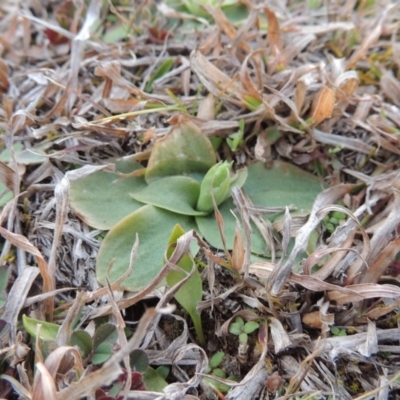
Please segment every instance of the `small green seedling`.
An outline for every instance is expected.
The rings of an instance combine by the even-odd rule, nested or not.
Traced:
[[[338,211],[333,211],[335,212],[330,213],[323,218],[322,223],[324,231],[328,231],[329,233],[333,233],[339,225],[340,225],[341,221],[346,219],[346,214]]]
[[[347,336],[347,334],[346,329],[341,329],[335,326],[333,326],[330,328],[332,335],[339,337],[342,336]]]
[[[219,378],[224,379],[235,381],[235,377],[231,376],[227,377],[225,372],[220,366],[226,354],[222,351],[219,351],[210,358],[208,366],[206,370],[206,374],[213,375]],[[229,390],[229,386],[219,382],[214,379],[206,377],[205,380],[208,383],[214,388],[223,393],[225,393]]]
[[[229,146],[233,152],[237,151],[243,144],[244,142],[243,137],[244,139],[244,133],[245,123],[243,119],[239,121],[239,130],[236,132],[228,136],[227,141],[227,142]]]
[[[248,341],[248,334],[252,333],[253,332],[257,329],[259,328],[259,323],[258,323],[254,321],[249,321],[245,323],[243,319],[241,317],[237,317],[234,322],[230,324],[229,328],[229,332],[239,337],[239,341],[242,343],[247,343]]]

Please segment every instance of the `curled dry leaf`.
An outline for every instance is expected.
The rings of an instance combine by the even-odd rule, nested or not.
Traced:
[[[275,371],[268,377],[265,383],[265,385],[268,391],[272,393],[276,392],[277,389],[284,384],[285,380],[280,376],[279,372]]]
[[[324,86],[319,92],[315,98],[312,105],[311,115],[312,121],[313,126],[318,126],[322,122],[327,119],[331,118],[334,107],[336,100],[336,90],[328,87],[329,86]]]

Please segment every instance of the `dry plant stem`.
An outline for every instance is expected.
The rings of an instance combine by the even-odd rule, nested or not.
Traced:
[[[48,263],[48,268],[49,274],[51,281],[51,286],[50,291],[55,290],[55,283],[57,251],[63,231],[63,228],[67,218],[69,199],[68,192],[69,194],[69,182],[67,178],[63,178],[56,186],[55,190],[56,210],[56,215],[55,228],[52,246],[50,256]],[[54,299],[51,297],[45,300],[49,302],[54,302]],[[53,319],[53,315],[49,315],[51,321]]]
[[[117,323],[116,323],[118,334],[119,343],[122,348],[127,347],[128,343],[124,329],[126,326],[123,318],[122,317],[121,312],[116,303],[114,297],[114,296],[109,282],[107,278],[107,286],[109,297],[109,301],[111,304],[112,309],[112,313]],[[124,365],[127,372],[127,379],[124,387],[123,394],[124,398],[125,398],[131,386],[132,377],[131,372],[131,368],[130,364],[129,355],[124,356]]]
[[[291,271],[296,258],[306,249],[308,242],[309,235],[313,232],[320,222],[320,218],[316,215],[320,209],[325,206],[333,203],[342,197],[351,190],[352,185],[347,185],[344,184],[328,189],[321,193],[316,199],[314,203],[307,223],[300,229],[296,238],[295,245],[288,259],[282,267],[278,267],[274,269],[269,278],[267,284],[267,290],[270,295],[274,297],[278,294],[290,274]]]
[[[72,325],[74,321],[79,314],[85,302],[87,295],[83,292],[78,292],[76,297],[71,308],[69,309],[67,314],[64,320],[59,329],[56,340],[58,346],[66,346],[69,342],[70,338],[72,334],[72,329],[73,329]]]
[[[19,275],[17,279],[14,283],[8,295],[8,300],[6,304],[2,319],[10,324],[11,343],[15,343],[17,328],[18,315],[24,306],[24,303],[28,293],[34,281],[38,275],[40,271],[37,267],[26,267],[23,272]]]

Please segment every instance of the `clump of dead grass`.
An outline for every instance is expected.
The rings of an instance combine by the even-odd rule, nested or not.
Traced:
[[[168,23],[172,10],[159,5],[158,13],[147,12],[158,5],[140,1],[134,8],[107,5],[95,0],[89,6],[79,3],[63,28],[57,21],[57,13],[66,13],[60,5],[33,1],[21,4],[6,0],[0,7],[0,125],[4,147],[12,153],[9,165],[1,164],[1,180],[15,197],[2,211],[2,277],[8,281],[8,297],[1,316],[11,329],[2,341],[6,379],[22,398],[81,398],[116,378],[129,351],[142,345],[154,365],[172,365],[171,382],[164,391],[164,398],[194,398],[196,393],[187,394],[192,387],[211,395],[201,382],[212,347],[223,350],[234,358],[237,350],[229,345],[228,321],[237,316],[264,321],[257,338],[248,351],[255,353],[241,367],[240,382],[226,395],[225,399],[266,398],[284,382],[281,399],[296,396],[350,399],[385,398],[398,387],[398,312],[400,297],[397,256],[400,250],[399,227],[399,92],[398,5],[393,2],[336,2],[334,6],[309,9],[306,2],[272,2],[270,6],[246,3],[250,13],[239,26],[231,23],[219,9],[208,8],[212,22],[191,33],[184,23],[191,16],[175,13],[174,30]],[[112,294],[118,283],[99,289],[93,273],[98,236],[68,212],[68,186],[65,171],[80,165],[101,165],[106,158],[133,154],[145,162],[155,141],[163,135],[181,112],[187,115],[209,136],[225,137],[235,131],[243,119],[246,125],[244,147],[233,153],[225,143],[220,154],[241,164],[256,159],[270,163],[279,156],[321,176],[330,187],[317,198],[306,223],[294,227],[288,213],[282,226],[273,226],[281,235],[272,234],[266,244],[276,256],[270,263],[254,262],[235,253],[242,278],[237,283],[217,265],[223,254],[217,254],[198,238],[207,266],[202,276],[209,289],[199,307],[209,324],[209,350],[193,345],[185,320],[175,313],[171,315],[183,324],[183,331],[166,340],[161,315],[151,311],[141,316],[130,311],[150,294],[159,298],[157,309],[163,310],[173,294],[149,290],[116,298]],[[141,320],[134,336],[128,343],[120,328],[119,344],[121,348],[96,372],[68,342],[72,320],[81,307],[85,312],[84,325],[110,313],[119,328],[124,326],[121,309]],[[36,378],[28,356],[33,350],[23,338],[20,311],[39,318],[62,323],[58,347],[47,359],[41,359],[40,342],[36,342]],[[115,26],[128,22],[136,26],[120,41],[105,43],[101,36],[110,29],[109,13],[117,16]],[[43,148],[48,158],[41,164],[19,163],[11,147],[17,142],[34,153]],[[239,191],[235,196],[243,227],[259,217],[255,207]],[[348,216],[331,235],[321,229],[323,217],[337,210]],[[172,58],[172,69],[152,82],[152,92],[144,91],[158,66]],[[311,253],[301,263],[297,263],[316,231],[320,234]],[[69,372],[60,369],[59,361],[69,359]],[[126,396],[146,396],[129,390],[128,383],[125,388]],[[3,397],[10,395],[10,386],[3,386]],[[160,393],[148,393],[147,398],[160,398]],[[288,247],[292,236],[296,240],[293,248]],[[347,336],[334,336],[332,332],[344,332]]]

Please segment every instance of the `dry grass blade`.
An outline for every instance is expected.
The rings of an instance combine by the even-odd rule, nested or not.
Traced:
[[[390,5],[383,10],[376,19],[371,25],[373,28],[366,36],[358,49],[354,53],[347,62],[346,69],[353,69],[357,62],[364,58],[368,50],[371,46],[375,44],[381,35],[383,27],[383,24],[389,12],[393,9],[394,5]]]
[[[207,89],[211,93],[216,97],[227,97],[232,101],[232,97],[241,100],[245,97],[246,92],[242,90],[237,82],[221,71],[210,62],[207,59],[199,50],[195,50],[191,53],[190,60],[192,69],[196,74],[201,82]]]
[[[341,185],[326,190],[317,197],[313,205],[308,221],[300,230],[296,238],[295,245],[288,259],[282,267],[278,267],[274,269],[268,280],[267,289],[273,297],[277,295],[291,272],[295,259],[306,249],[309,236],[315,229],[321,220],[317,215],[318,211],[324,206],[329,205],[342,198],[351,189],[351,185]]]
[[[17,247],[23,250],[28,252],[36,257],[41,275],[43,280],[43,291],[47,292],[51,291],[52,285],[52,281],[48,269],[47,264],[42,255],[37,248],[30,243],[24,236],[17,234],[13,233],[2,227],[0,227],[0,234],[5,238],[11,243]],[[44,314],[51,318],[52,318],[54,305],[51,298],[45,300],[43,310]]]
[[[15,342],[16,336],[17,324],[18,316],[23,307],[29,291],[35,279],[40,272],[37,267],[26,267],[18,277],[14,283],[9,293],[4,312],[2,315],[2,319],[9,323],[11,327],[11,340],[13,344]]]

